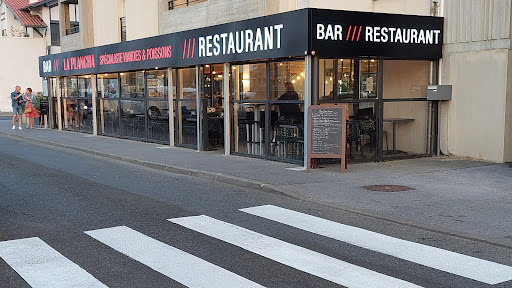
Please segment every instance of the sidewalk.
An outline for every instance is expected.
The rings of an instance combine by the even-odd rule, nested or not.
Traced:
[[[512,165],[447,158],[425,158],[391,161],[380,163],[362,163],[349,165],[346,175],[339,173],[339,165],[334,165],[314,170],[309,174],[303,171],[295,171],[286,168],[301,168],[296,165],[235,156],[224,156],[219,152],[201,152],[180,148],[169,148],[162,145],[70,132],[44,129],[28,130],[11,130],[9,118],[0,118],[0,134],[12,137],[24,138],[62,148],[69,148],[157,169],[275,193],[283,193],[297,198],[316,202],[366,215],[390,220],[427,229],[495,243],[512,248]],[[402,185],[411,187],[416,190],[401,192],[374,192],[363,189],[367,185]]]

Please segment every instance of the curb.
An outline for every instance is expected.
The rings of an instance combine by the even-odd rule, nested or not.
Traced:
[[[316,200],[306,197],[302,197],[280,189],[268,183],[234,176],[221,173],[217,173],[182,167],[162,164],[146,161],[90,150],[69,145],[61,144],[45,140],[36,139],[18,135],[0,132],[0,134],[12,138],[19,138],[51,146],[77,151],[124,162],[148,168],[181,175],[204,179],[220,183],[276,194],[297,200],[310,202],[326,206],[331,208],[358,215],[409,227],[458,238],[495,246],[508,249],[512,249],[512,244],[504,241],[478,236],[472,235],[468,233],[459,231],[453,231],[449,229],[422,224],[400,219],[394,219],[389,217],[366,211],[359,211],[351,208],[334,205],[330,203]]]
[[[205,171],[189,168],[162,164],[125,157],[116,155],[82,148],[74,146],[57,143],[50,141],[38,139],[2,132],[0,134],[12,138],[19,138],[51,146],[77,151],[111,159],[126,162],[132,164],[166,172],[198,178],[220,183],[271,193],[279,194],[299,200],[304,200],[285,192],[268,183],[239,177],[226,174]]]

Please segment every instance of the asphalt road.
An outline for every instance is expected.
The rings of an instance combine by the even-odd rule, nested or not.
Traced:
[[[125,163],[12,138],[0,137],[0,287],[70,287],[73,282],[87,277],[92,278],[90,287],[183,287],[285,287],[374,287],[412,287],[416,285],[424,287],[512,287],[512,253],[509,249],[412,228],[335,209],[281,195],[261,192],[153,170]],[[325,233],[339,233],[341,237],[362,235],[362,240],[338,240],[247,213],[268,212],[300,225],[309,225],[307,214],[318,217],[309,228],[315,229],[334,224],[323,219],[365,229],[342,233],[347,226],[325,229]],[[424,259],[438,252],[442,255],[433,264],[421,265],[415,260],[400,260],[394,253]],[[481,269],[465,269],[449,272],[436,266],[458,266],[472,261]],[[273,205],[305,214],[288,216],[272,210]],[[476,258],[458,258],[445,250],[456,252]],[[271,205],[246,213],[238,209]],[[377,232],[391,237],[385,238],[367,231]],[[404,244],[395,238],[411,241]],[[387,249],[392,252],[383,252],[378,249]]]

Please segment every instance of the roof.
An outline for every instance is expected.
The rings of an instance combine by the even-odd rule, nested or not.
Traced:
[[[38,0],[34,2],[25,7],[25,9],[29,9],[38,7],[40,6],[49,4],[53,2],[57,2],[57,0]]]
[[[2,0],[13,13],[17,19],[21,22],[23,26],[30,27],[47,27],[47,25],[41,20],[39,16],[32,15],[27,11],[23,9],[30,5],[29,0]]]

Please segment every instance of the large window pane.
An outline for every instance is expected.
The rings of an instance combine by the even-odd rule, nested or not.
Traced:
[[[384,62],[383,70],[384,69],[384,84],[383,98],[386,99],[409,98],[426,98],[426,86],[429,85],[430,69],[431,61],[408,61],[390,60]]]
[[[270,156],[274,158],[278,158],[292,160],[304,160],[304,127],[302,119],[297,121],[289,118],[284,118],[281,114],[278,120],[274,124],[271,120],[271,147]],[[303,104],[278,104],[269,106],[272,111],[284,110],[282,105],[297,105],[298,111],[303,110]]]
[[[422,155],[427,153],[427,124],[426,117],[428,101],[404,101],[402,102],[390,102],[384,103],[384,107],[383,130],[385,131],[383,135],[384,157],[397,157],[409,155]]]
[[[337,67],[336,72],[334,86],[335,87],[333,95],[337,100],[343,99],[347,99],[353,98],[354,94],[354,89],[357,89],[356,84],[359,81],[356,81],[354,76],[356,72],[356,61],[351,59],[335,59],[334,62]],[[326,77],[325,81],[332,81],[330,76],[328,80]]]
[[[92,98],[92,78],[88,75],[84,76],[79,76],[78,79],[78,97],[88,98]]]
[[[168,90],[167,71],[163,70],[156,70],[152,71],[146,71],[148,93],[147,97],[150,99],[168,99]]]
[[[98,109],[98,127],[99,127],[98,131],[100,134],[116,136],[120,135],[119,126],[119,100],[99,100]]]
[[[168,101],[164,100],[148,100],[148,116],[147,114],[148,122],[148,138],[152,140],[163,142],[169,142],[169,116]]]
[[[146,119],[146,115],[144,107],[144,100],[121,100],[121,110],[122,136],[126,137],[135,138],[146,138],[146,124],[145,126]]]
[[[172,82],[179,87],[179,91],[174,94],[177,99],[194,100],[195,102],[196,96],[196,88],[197,90],[195,68],[187,68],[183,69],[179,69],[178,72],[178,80],[177,78],[178,83],[175,81]]]
[[[144,97],[144,72],[130,72],[128,73],[120,73],[121,85],[121,98],[140,98]]]
[[[206,107],[211,108],[210,111],[218,110],[222,110],[224,101],[223,96],[223,79],[224,75],[223,70],[223,64],[216,64],[214,65],[205,65],[203,68],[203,90],[201,95],[204,100],[206,104]]]
[[[305,65],[304,61],[294,61],[292,62],[280,62],[270,63],[270,100],[304,100],[305,79],[304,77]]]
[[[184,146],[197,147],[197,106],[195,100],[180,100],[176,101],[175,108],[175,140],[177,146]]]
[[[78,82],[76,77],[66,77],[61,80],[62,95],[61,93],[61,96],[66,98],[69,97],[78,97]]]
[[[172,82],[176,83],[177,90],[175,94],[177,98],[174,102],[175,141],[175,145],[180,146],[193,147],[197,147],[197,100],[196,102],[197,92],[196,73],[195,68],[186,68],[177,70],[177,80]]]
[[[92,106],[92,102],[91,98],[86,100],[79,100],[78,103],[79,104],[78,111],[79,125],[79,129],[86,132],[91,133],[93,132],[93,127]]]
[[[254,64],[238,65],[232,66],[231,81],[233,86],[231,91],[234,91],[234,95],[230,95],[235,100],[266,100],[266,66],[263,62],[259,64]]]
[[[360,63],[361,78],[360,95],[360,99],[373,98],[377,98],[377,82],[378,64],[377,60],[372,59],[370,60],[362,60]]]
[[[112,74],[101,74],[97,75],[97,82],[98,98],[119,98],[119,85],[118,76],[117,72]]]
[[[321,59],[319,62],[319,100],[322,102],[334,102],[348,100],[358,99],[359,84],[359,61],[351,59]]]
[[[266,155],[266,150],[265,115],[265,103],[238,103],[233,105],[234,106],[233,117],[233,121],[234,129],[232,129],[232,135],[233,151],[236,153],[248,154],[262,156]]]

